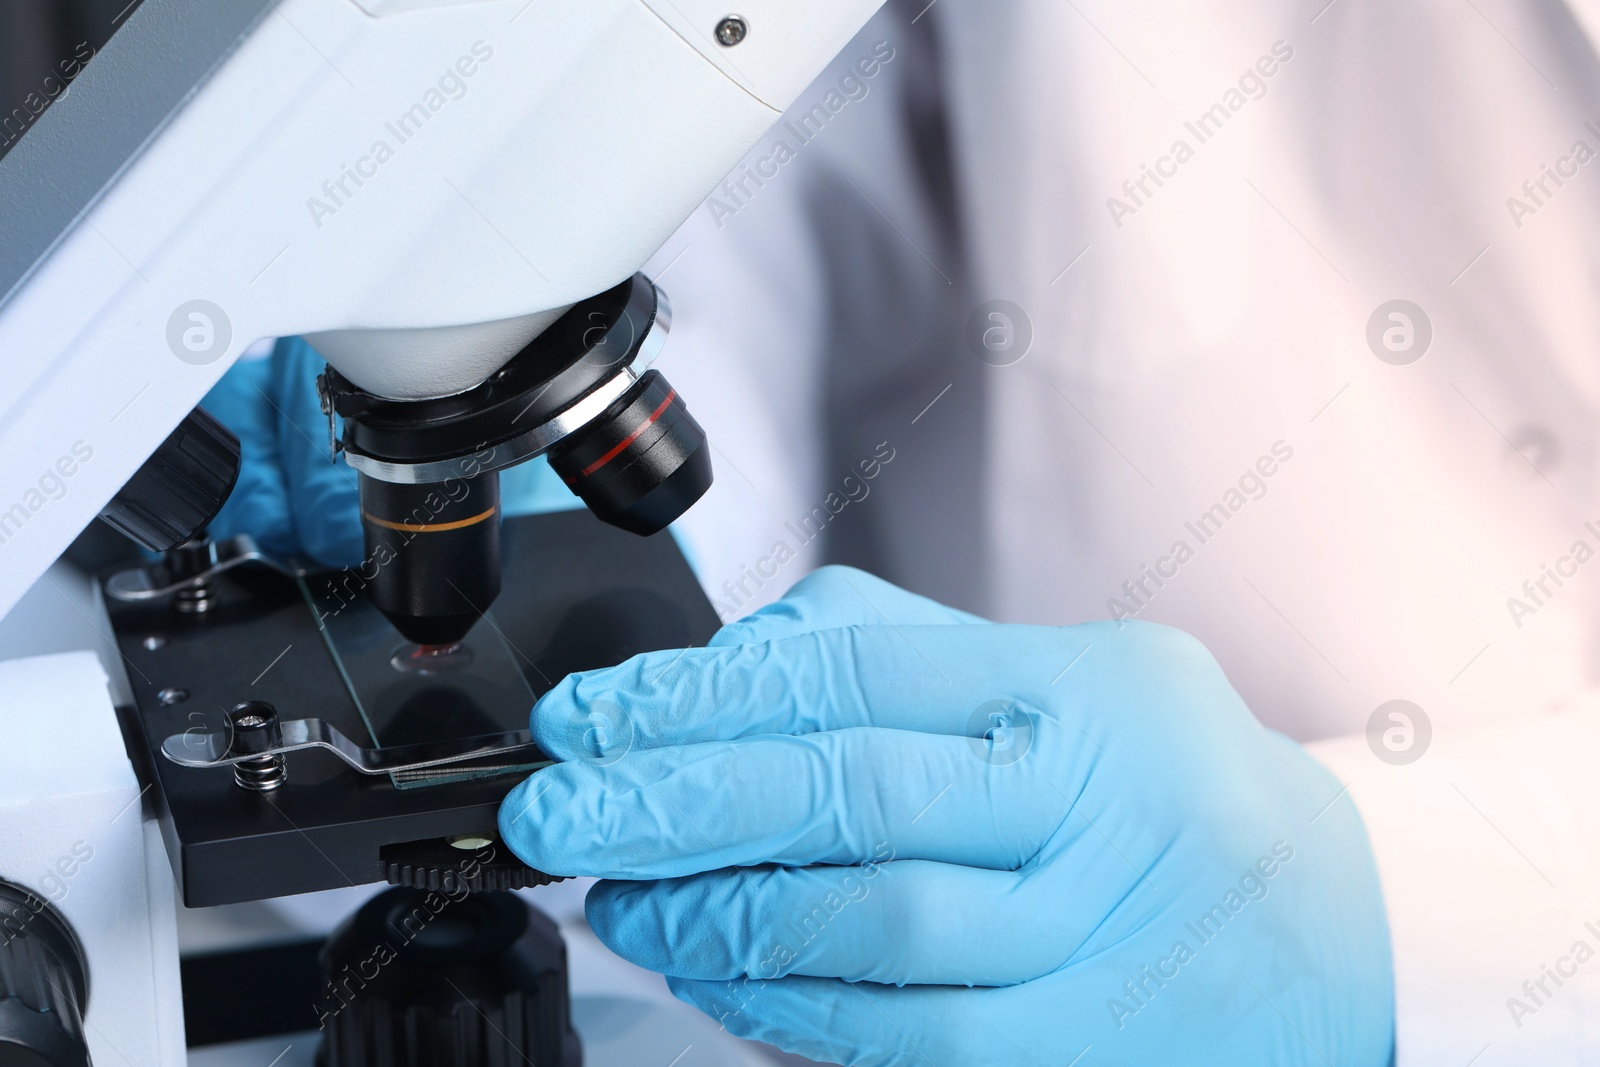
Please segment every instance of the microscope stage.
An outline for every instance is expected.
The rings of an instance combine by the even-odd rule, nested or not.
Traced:
[[[263,567],[241,567],[212,578],[213,605],[202,614],[179,614],[167,600],[135,604],[106,600],[135,704],[118,709],[141,782],[152,793],[185,904],[198,907],[268,898],[385,880],[380,848],[469,836],[494,837],[499,800],[528,772],[523,767],[488,776],[417,782],[356,773],[327,751],[290,752],[286,784],[266,794],[239,787],[228,768],[183,768],[158,751],[170,735],[224,730],[227,710],[244,701],[269,701],[282,719],[322,718],[362,746],[380,747],[525,729],[533,702],[568,673],[613,665],[641,652],[704,644],[719,621],[670,534],[640,538],[605,525],[583,510],[505,520],[503,535],[503,590],[466,642],[472,661],[461,669],[421,673],[405,670],[404,641],[364,599],[359,568],[294,580]]]

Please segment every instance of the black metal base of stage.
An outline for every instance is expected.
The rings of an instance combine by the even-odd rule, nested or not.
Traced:
[[[360,745],[378,747],[525,729],[533,702],[568,673],[614,665],[639,652],[704,644],[719,620],[669,534],[640,538],[605,525],[583,510],[505,521],[503,593],[467,639],[473,663],[457,672],[407,673],[392,664],[404,642],[362,598],[360,570],[293,579],[263,567],[239,567],[213,579],[211,608],[200,614],[181,614],[171,602],[106,603],[134,695],[134,706],[118,709],[142,784],[152,791],[185,905],[203,907],[382,881],[413,846],[421,856],[437,854],[441,841],[481,835],[493,841],[499,802],[526,770],[432,782],[401,782],[357,773],[326,751],[289,753],[287,783],[267,794],[237,787],[230,769],[181,767],[159,754],[163,739],[187,731],[223,731],[228,710],[243,701],[268,701],[284,719],[322,717]],[[517,864],[496,841],[461,853],[462,862]]]

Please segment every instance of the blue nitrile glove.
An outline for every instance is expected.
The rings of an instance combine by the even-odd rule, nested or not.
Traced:
[[[203,399],[202,406],[232,430],[241,440],[241,469],[234,491],[208,529],[216,540],[248,532],[269,555],[280,557],[304,555],[325,566],[356,566],[364,558],[357,477],[341,457],[330,457],[327,419],[321,410],[315,381],[326,365],[322,358],[303,338],[280,338],[266,358],[240,360]],[[510,516],[548,512],[582,506],[543,460],[535,460],[501,472],[502,514]]]
[[[672,990],[738,1034],[840,1065],[1202,1064],[1386,1066],[1393,1046],[1393,986],[1386,918],[1373,858],[1358,814],[1336,780],[1293,742],[1260,726],[1201,644],[1174,629],[1127,622],[1056,628],[986,624],[849,569],[829,568],[799,583],[783,601],[724,629],[708,648],[643,654],[616,668],[568,677],[538,703],[531,720],[537,742],[562,763],[533,774],[501,806],[500,832],[528,864],[556,875],[605,877],[588,895],[589,924],[621,957],[668,975]]]

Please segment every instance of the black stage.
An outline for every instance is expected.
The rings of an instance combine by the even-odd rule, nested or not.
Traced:
[[[247,700],[270,701],[283,719],[322,717],[359,744],[376,747],[526,728],[531,702],[568,673],[613,665],[639,652],[704,644],[719,622],[669,533],[643,539],[601,523],[585,510],[506,520],[503,533],[503,592],[468,640],[477,657],[465,673],[406,678],[387,664],[404,639],[371,623],[376,614],[361,598],[359,571],[296,580],[259,566],[243,566],[214,578],[215,607],[200,615],[181,615],[165,601],[130,605],[106,598],[136,706],[118,709],[141,782],[151,789],[185,905],[199,907],[263,899],[384,880],[379,849],[494,831],[499,801],[523,774],[398,787],[388,778],[357,774],[328,752],[307,751],[288,754],[288,783],[268,794],[236,787],[229,768],[184,768],[159,755],[163,739],[190,730],[223,731],[227,709]]]

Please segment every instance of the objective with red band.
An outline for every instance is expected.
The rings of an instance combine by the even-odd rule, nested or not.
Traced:
[[[549,451],[551,466],[600,519],[645,537],[666,527],[704,494],[714,480],[706,436],[680,398],[658,371],[648,372],[599,417]]]

